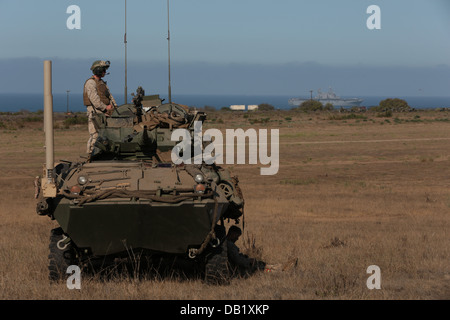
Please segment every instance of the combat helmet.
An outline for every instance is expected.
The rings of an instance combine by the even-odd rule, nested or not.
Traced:
[[[100,75],[107,70],[110,66],[110,61],[99,60],[95,60],[97,61],[94,61],[90,69],[93,73],[95,75]]]

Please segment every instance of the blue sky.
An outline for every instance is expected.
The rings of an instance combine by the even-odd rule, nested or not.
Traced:
[[[248,87],[252,93],[288,94],[299,90],[307,92],[316,85],[326,88],[332,84],[343,95],[361,92],[365,94],[382,94],[398,84],[405,94],[414,94],[417,90],[426,88],[430,95],[448,95],[444,89],[450,85],[450,77],[445,76],[450,64],[450,1],[440,0],[254,0],[170,0],[171,54],[174,83],[180,93],[194,92],[200,94],[205,86],[209,93],[242,93]],[[91,60],[108,59],[112,61],[111,74],[108,80],[111,86],[120,92],[123,87],[124,35],[124,0],[0,0],[0,69],[0,88],[0,92],[14,91],[15,79],[30,77],[30,91],[40,91],[42,86],[34,83],[40,79],[43,59],[54,59],[54,72],[65,72],[61,79],[73,76],[64,87],[74,86],[88,76]],[[127,0],[127,19],[128,61],[130,67],[129,86],[143,82],[162,90],[166,90],[167,32],[167,0]],[[69,30],[65,24],[70,15],[65,10],[71,5],[78,5],[81,11],[81,30]],[[381,30],[369,30],[365,22],[371,15],[365,12],[370,5],[378,5],[381,10]],[[213,71],[228,74],[218,80],[215,87]],[[385,89],[386,83],[375,86],[386,78],[398,77]],[[206,78],[202,81],[195,79],[196,72]],[[149,75],[136,70],[144,70],[152,75],[152,80],[147,79]],[[361,79],[368,79],[367,87],[362,86]],[[346,71],[351,77],[337,77]],[[401,81],[411,81],[411,89]],[[16,75],[5,75],[15,69]],[[62,84],[57,90],[65,92]],[[16,63],[17,68],[11,68],[11,63]]]

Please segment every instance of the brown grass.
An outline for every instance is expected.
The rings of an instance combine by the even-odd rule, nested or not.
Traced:
[[[57,223],[35,213],[33,178],[41,173],[44,160],[42,123],[32,121],[19,129],[10,124],[0,130],[0,299],[287,299],[450,299],[450,239],[448,235],[450,228],[450,122],[446,120],[450,115],[440,112],[427,112],[396,114],[388,120],[367,114],[365,119],[334,120],[328,113],[310,114],[281,111],[255,113],[245,117],[240,113],[218,112],[209,116],[215,119],[203,128],[259,128],[257,121],[250,125],[248,118],[267,119],[261,128],[280,128],[280,170],[276,176],[260,176],[259,165],[231,165],[227,166],[238,176],[246,201],[244,236],[237,242],[242,248],[247,247],[270,263],[284,263],[291,257],[299,257],[297,268],[281,273],[261,273],[245,279],[234,279],[230,285],[221,287],[207,286],[199,280],[171,277],[135,279],[123,275],[105,282],[95,278],[82,278],[82,290],[68,290],[65,283],[50,284],[47,279],[48,234]],[[62,125],[55,132],[56,159],[74,160],[84,152],[88,134],[86,126],[74,126],[67,129]],[[368,290],[366,268],[377,264],[381,270],[381,290]]]

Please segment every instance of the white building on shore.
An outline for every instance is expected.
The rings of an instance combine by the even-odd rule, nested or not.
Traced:
[[[230,108],[231,110],[236,111],[253,111],[258,109],[258,105],[248,105],[246,109],[246,105],[231,105]]]
[[[230,109],[233,110],[245,111],[245,107],[247,106],[243,105],[232,105],[231,104]]]

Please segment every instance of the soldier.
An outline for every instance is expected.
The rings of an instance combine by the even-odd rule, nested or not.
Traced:
[[[92,152],[94,144],[98,136],[98,133],[92,120],[94,113],[102,112],[109,116],[117,105],[107,86],[106,82],[102,78],[106,75],[106,71],[110,65],[109,61],[96,60],[92,65],[90,69],[94,74],[84,83],[83,98],[84,104],[87,108],[88,122],[88,128],[90,136],[87,145],[87,153],[89,154]]]
[[[226,239],[227,239],[227,246],[228,258],[232,268],[237,273],[240,275],[246,275],[251,274],[259,270],[264,270],[266,266],[266,263],[250,257],[241,253],[239,249],[235,243],[239,238],[241,236],[242,232],[240,228],[236,226],[231,226],[228,231]]]
[[[246,276],[254,273],[257,271],[263,271],[266,273],[276,272],[289,270],[297,266],[298,260],[297,258],[293,258],[289,260],[284,264],[267,264],[266,262],[251,258],[246,255],[242,254],[238,248],[235,243],[239,238],[241,236],[242,232],[240,228],[236,226],[231,226],[228,231],[226,238],[227,242],[227,247],[228,259],[234,273],[242,276]]]

